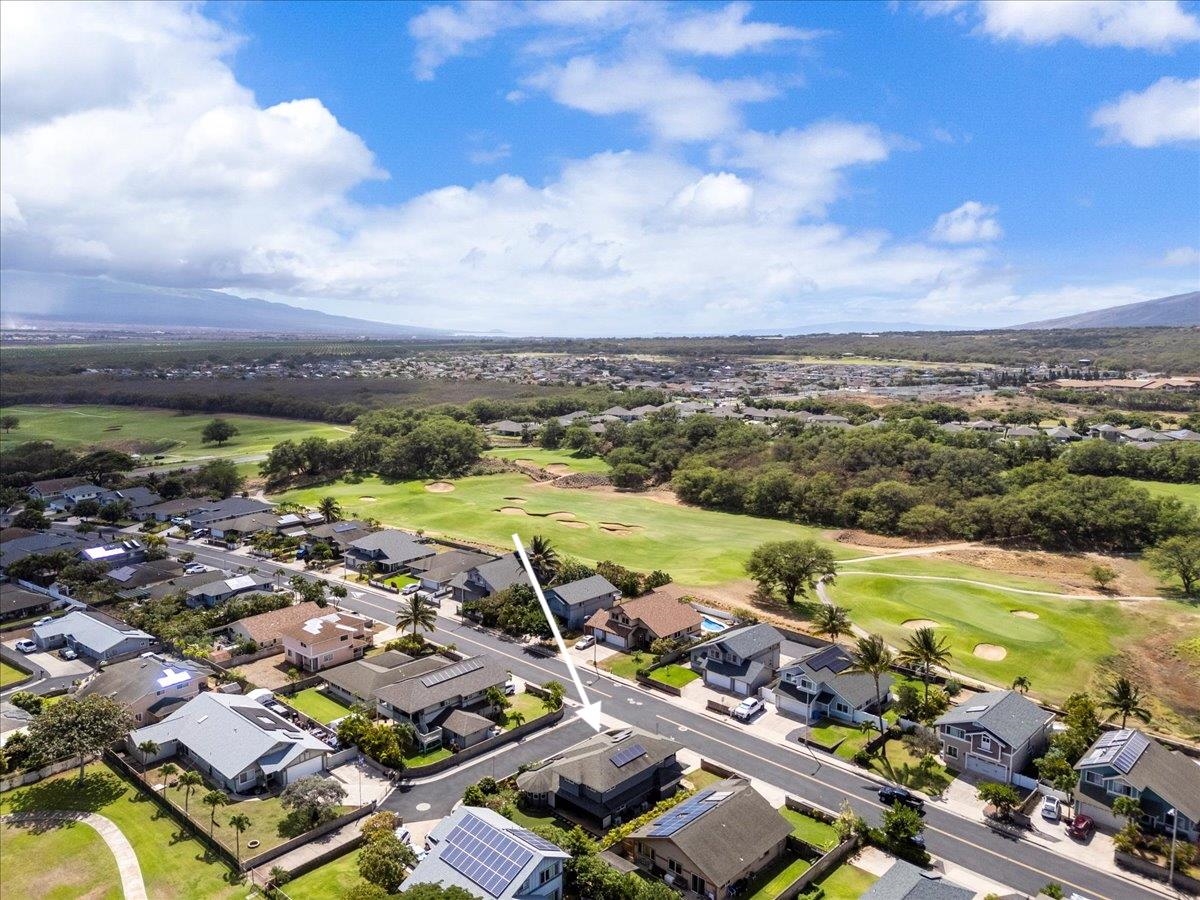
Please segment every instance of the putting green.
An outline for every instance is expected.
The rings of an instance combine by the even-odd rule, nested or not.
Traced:
[[[563,450],[547,450],[542,448],[521,446],[508,448],[497,448],[486,451],[484,455],[549,469],[554,474],[565,474],[569,472],[592,473],[607,473],[611,467],[600,457],[580,457],[575,455],[573,451]]]

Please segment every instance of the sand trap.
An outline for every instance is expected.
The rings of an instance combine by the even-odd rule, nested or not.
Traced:
[[[425,490],[435,493],[444,493],[453,491],[455,488],[453,484],[445,481],[437,481],[426,485],[425,486]]]
[[[558,475],[567,474],[573,472],[572,467],[566,464],[560,463],[553,463],[544,466],[545,470],[553,474]]]
[[[527,502],[527,499],[522,497],[516,496],[506,496],[501,498],[507,501],[519,503],[523,503]]]
[[[572,520],[558,520],[558,524],[565,527],[577,529],[587,529],[589,525],[583,522]]]
[[[360,496],[359,501],[362,502],[372,503],[377,502],[377,498],[372,496]]]
[[[901,627],[909,628],[914,630],[927,627],[934,628],[939,626],[939,623],[933,620],[925,619],[911,619],[903,622]]]
[[[576,518],[574,513],[567,511],[556,511],[548,514],[548,518],[560,521],[567,520],[572,520]]]
[[[498,509],[498,512],[505,515],[516,515],[523,516],[528,515],[523,508],[510,506],[506,506]]]
[[[1012,613],[1013,616],[1025,619],[1035,620],[1040,618],[1039,614],[1025,610],[1013,610]]]
[[[992,644],[982,643],[974,647],[974,655],[982,659],[990,661],[1002,661],[1007,655],[1007,649],[1001,646]]]

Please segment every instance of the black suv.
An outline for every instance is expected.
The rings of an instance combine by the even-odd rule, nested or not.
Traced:
[[[884,805],[891,806],[899,804],[909,807],[923,815],[924,811],[924,800],[906,789],[900,787],[884,786],[878,790],[879,799]]]

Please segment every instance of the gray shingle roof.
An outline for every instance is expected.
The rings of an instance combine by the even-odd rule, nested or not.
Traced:
[[[726,652],[731,652],[743,658],[751,657],[781,643],[783,639],[782,635],[770,625],[760,623],[745,626],[727,631],[712,639],[696,646],[693,650],[703,647],[719,646]]]
[[[560,778],[583,785],[603,794],[672,757],[683,748],[676,742],[636,728],[627,728],[615,732],[611,731],[597,734],[537,769],[523,773],[517,777],[518,788],[527,793],[553,793],[557,791]],[[618,768],[610,759],[620,751],[639,744],[647,753]]]
[[[79,690],[80,696],[97,695],[111,697],[130,706],[144,696],[187,681],[203,681],[209,674],[207,667],[193,660],[185,660],[165,654],[147,654],[120,662],[109,664]]]
[[[256,513],[269,511],[273,509],[273,504],[252,498],[232,497],[214,503],[206,504],[205,510],[189,515],[189,520],[193,527],[201,527],[216,522]]]
[[[815,649],[779,670],[781,678],[790,674],[802,673],[817,685],[826,685],[855,708],[875,700],[875,686],[873,677],[865,673],[856,673],[849,671],[854,665],[853,657],[847,650],[839,645],[832,645],[828,647]],[[885,698],[893,680],[891,676],[885,675],[880,678],[880,692]],[[786,688],[791,686],[781,682],[780,687]]]
[[[439,666],[439,657],[428,657],[423,660],[416,660],[398,651],[387,651],[378,655],[337,666],[326,670],[321,673],[324,680],[356,697],[372,699],[380,688],[409,676],[414,671],[423,673]],[[420,662],[420,665],[407,665]]]
[[[441,583],[449,582],[453,577],[467,571],[473,567],[483,565],[496,559],[493,555],[480,552],[458,549],[454,549],[413,562],[411,566],[412,570],[423,578]]]
[[[589,577],[555,587],[551,590],[562,602],[569,606],[585,603],[590,600],[617,592],[617,588],[612,585],[603,575],[594,575]]]
[[[972,890],[961,887],[945,880],[927,878],[922,870],[904,861],[896,861],[888,871],[862,895],[862,900],[971,900],[976,893]]]
[[[38,593],[4,582],[0,587],[0,616],[14,616],[25,610],[47,605],[54,602],[54,598],[47,595]]]
[[[1124,782],[1140,791],[1151,790],[1169,804],[1177,808],[1192,822],[1200,822],[1200,765],[1185,755],[1168,749],[1156,741],[1130,728],[1117,732],[1109,732],[1101,736],[1075,766],[1077,770],[1095,767],[1129,768],[1121,777]],[[1131,745],[1134,753],[1144,740],[1144,747],[1129,766],[1116,765],[1122,750]],[[1109,752],[1101,752],[1097,747],[1107,743]]]
[[[371,555],[377,552],[382,553],[382,559],[392,564],[402,565],[412,561],[433,555],[435,551],[433,547],[418,542],[413,534],[393,529],[385,529],[365,536],[349,543],[349,552],[360,551],[364,554]]]
[[[498,592],[518,583],[527,581],[527,577],[519,557],[514,553],[510,553],[492,561],[478,566],[473,569],[488,585],[492,592]]]
[[[1012,690],[983,693],[961,703],[944,714],[935,721],[935,726],[950,725],[975,725],[985,729],[1011,747],[1017,747],[1042,730],[1046,723],[1054,716],[1023,695]]]
[[[43,639],[59,635],[69,636],[74,642],[98,654],[102,654],[116,647],[126,640],[132,638],[137,638],[153,640],[152,635],[118,621],[94,612],[84,612],[76,610],[45,625],[34,627],[33,632],[36,638]]]
[[[411,715],[448,700],[471,695],[492,686],[502,686],[507,679],[507,670],[488,657],[475,656],[461,662],[477,661],[481,663],[476,669],[464,665],[462,673],[443,680],[434,680],[429,677],[437,671],[449,669],[460,664],[442,657],[427,657],[426,660],[439,660],[442,664],[435,669],[413,674],[404,673],[405,677],[376,691],[378,699],[403,712]]]

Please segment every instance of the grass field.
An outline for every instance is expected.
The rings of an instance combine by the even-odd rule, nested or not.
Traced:
[[[21,423],[13,432],[0,434],[0,450],[30,440],[50,440],[67,448],[110,447],[131,452],[164,453],[169,461],[215,456],[240,456],[267,452],[277,443],[285,439],[300,440],[313,435],[335,440],[347,437],[354,429],[311,422],[229,414],[220,416],[239,428],[239,434],[222,446],[201,443],[201,431],[216,416],[208,414],[187,414],[166,410],[97,405],[93,406],[23,406],[3,407],[3,413],[16,415]]]
[[[926,774],[919,769],[919,759],[902,740],[893,739],[885,743],[883,757],[872,757],[870,768],[893,782],[932,795],[941,795],[953,779],[944,766],[939,763]]]
[[[547,711],[541,698],[531,693],[520,693],[507,698],[510,704],[506,712],[506,716],[503,727],[508,730],[546,715]]]
[[[121,900],[122,894],[116,861],[111,851],[94,829],[81,823],[70,823],[35,834],[30,829],[0,825],[0,895],[29,900],[74,900],[85,897],[91,900]]]
[[[566,450],[547,450],[535,447],[515,447],[511,448],[497,448],[486,451],[485,455],[514,461],[527,462],[540,467],[561,466],[572,472],[592,473],[609,471],[609,465],[601,457],[578,457],[574,452]]]
[[[1054,593],[1063,593],[1064,589],[1054,583],[982,568],[933,556],[923,557],[897,557],[886,559],[866,559],[845,564],[843,572],[883,572],[908,575],[930,576],[980,581],[1004,587],[1010,587]]]
[[[1145,488],[1155,497],[1174,497],[1185,503],[1200,509],[1200,484],[1193,484],[1171,483],[1151,481],[1135,480],[1133,483]]]
[[[21,681],[29,677],[29,674],[3,661],[0,661],[0,687],[6,687]]]
[[[326,863],[311,871],[287,883],[284,890],[291,900],[322,900],[342,896],[350,890],[366,883],[358,873],[358,861],[359,851],[355,850],[345,855]]]
[[[825,900],[857,900],[878,880],[876,876],[848,864],[843,864],[818,883],[823,888]]]
[[[838,843],[837,831],[834,827],[797,811],[784,807],[778,811],[792,824],[793,828],[792,834],[810,845],[826,851],[833,849]]]
[[[638,655],[623,653],[616,653],[598,662],[601,668],[619,677],[635,680],[637,669],[646,667],[652,663],[653,657],[646,653]]]
[[[811,863],[786,851],[778,861],[755,877],[748,890],[750,900],[773,900],[811,867]]]
[[[317,721],[325,724],[350,714],[351,709],[314,687],[300,691],[290,697],[282,697],[283,701]]]
[[[341,482],[288,492],[279,498],[314,506],[322,497],[332,495],[340,501],[347,515],[371,516],[387,524],[509,548],[514,530],[528,539],[534,534],[550,535],[559,551],[591,562],[608,559],[640,571],[665,570],[683,585],[708,586],[745,578],[743,564],[751,549],[766,541],[793,538],[819,538],[820,530],[793,524],[672,504],[637,495],[555,488],[515,474],[472,477],[453,481],[454,491],[432,494],[419,480],[387,484],[373,477],[354,485]],[[842,558],[853,554],[843,546],[828,542],[834,553]],[[571,513],[574,519],[551,518],[552,513]]]

